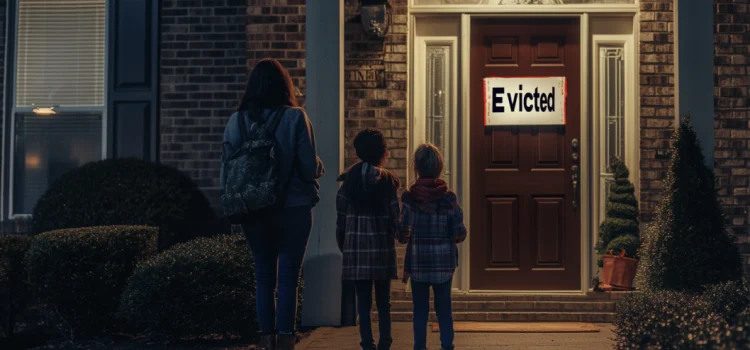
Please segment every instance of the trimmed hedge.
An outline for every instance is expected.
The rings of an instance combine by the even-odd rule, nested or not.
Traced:
[[[138,262],[156,253],[157,249],[158,228],[144,226],[103,226],[51,231],[35,236],[25,258],[26,271],[30,282],[57,321],[76,333],[88,333],[107,329],[114,325],[114,315],[118,307],[121,295],[128,279]]]
[[[243,237],[233,234],[195,240],[180,244],[139,265],[129,280],[122,298],[119,315],[133,330],[149,332],[161,332],[180,337],[185,336],[194,337],[213,334],[228,334],[253,335],[258,329],[255,308],[254,266],[251,254]]]
[[[32,231],[36,234],[56,229],[114,225],[145,225],[159,227],[159,249],[163,250],[177,243],[184,242],[200,236],[211,236],[217,233],[228,232],[228,223],[218,219],[207,198],[189,177],[176,169],[168,166],[136,159],[108,159],[86,164],[65,174],[49,188],[37,203],[33,212]]]
[[[719,285],[710,286],[701,294],[684,293],[669,291],[654,292],[650,291],[634,294],[618,305],[618,311],[615,323],[615,332],[616,348],[621,349],[652,348],[669,349],[729,349],[748,348],[750,331],[750,295],[746,284],[742,282],[731,282]]]
[[[28,295],[26,285],[24,279],[25,272],[23,262],[24,256],[29,248],[32,239],[28,236],[4,234],[0,234],[0,300],[0,315],[2,315],[2,323],[0,326],[7,337],[13,336],[15,325],[15,318],[19,311],[23,309],[26,303]]]

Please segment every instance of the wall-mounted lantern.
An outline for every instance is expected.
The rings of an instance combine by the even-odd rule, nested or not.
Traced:
[[[367,35],[372,37],[383,38],[387,34],[389,23],[388,0],[360,0],[360,8],[361,22]]]

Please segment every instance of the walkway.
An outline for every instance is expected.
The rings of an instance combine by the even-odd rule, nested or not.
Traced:
[[[598,350],[603,349],[612,349],[614,344],[612,340],[613,336],[611,325],[602,324],[602,332],[594,333],[547,334],[512,334],[490,333],[456,333],[455,341],[456,349],[486,350],[495,349],[547,349],[551,350],[578,349]],[[344,328],[320,328],[301,342],[297,349],[304,350],[322,349],[355,350],[360,349],[358,327],[346,327]],[[411,323],[403,322],[393,322],[394,339],[393,350],[411,350],[413,345]],[[437,332],[432,332],[428,330],[428,348],[436,350],[440,348],[439,343],[439,336]],[[378,330],[375,324],[373,329]]]

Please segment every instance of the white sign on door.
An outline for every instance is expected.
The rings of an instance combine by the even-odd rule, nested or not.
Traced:
[[[488,77],[484,79],[485,96],[485,126],[516,125],[565,125],[567,88],[565,77],[515,77],[511,78],[497,77]]]

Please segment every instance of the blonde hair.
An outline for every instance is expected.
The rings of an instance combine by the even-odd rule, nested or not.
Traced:
[[[426,143],[417,147],[413,159],[413,169],[417,178],[439,178],[443,170],[444,166],[443,156],[437,147],[430,143]]]

